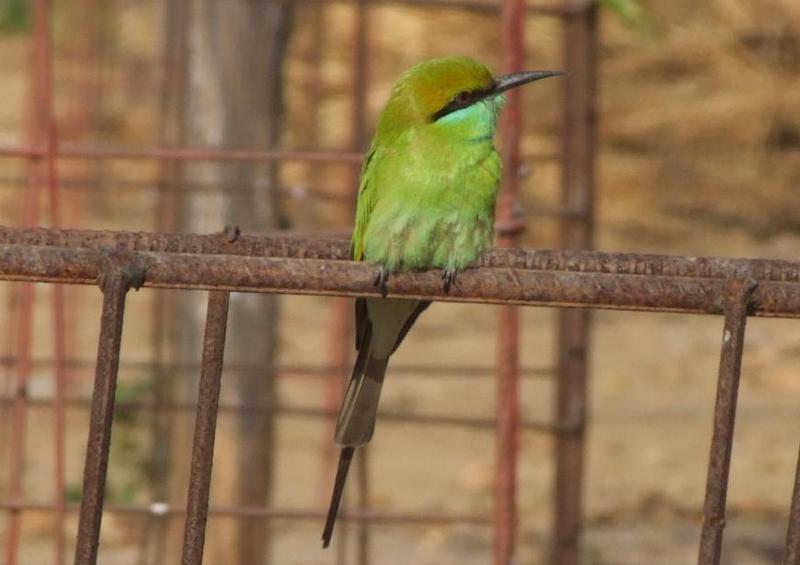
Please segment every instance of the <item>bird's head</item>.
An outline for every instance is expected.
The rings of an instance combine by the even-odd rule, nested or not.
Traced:
[[[389,137],[400,134],[409,128],[429,126],[442,131],[448,130],[465,135],[490,135],[494,133],[497,115],[505,102],[502,93],[512,88],[537,80],[563,74],[556,71],[524,71],[495,78],[487,67],[474,59],[463,57],[448,57],[429,60],[418,64],[409,70],[395,86],[379,121],[377,135]]]

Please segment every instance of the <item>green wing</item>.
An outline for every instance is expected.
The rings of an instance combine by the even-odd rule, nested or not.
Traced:
[[[364,248],[364,237],[369,218],[375,204],[377,191],[373,179],[373,173],[376,150],[373,146],[366,156],[362,167],[359,192],[357,202],[356,218],[355,227],[353,232],[351,245],[354,259],[358,261],[362,260]]]

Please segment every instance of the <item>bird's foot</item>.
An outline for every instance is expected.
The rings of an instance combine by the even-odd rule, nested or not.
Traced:
[[[379,289],[384,299],[387,295],[387,282],[389,277],[389,273],[386,269],[385,266],[381,265],[375,278],[373,284]]]
[[[442,275],[444,293],[448,294],[451,287],[455,285],[458,272],[458,269],[451,269],[447,268],[449,269],[445,269]]]

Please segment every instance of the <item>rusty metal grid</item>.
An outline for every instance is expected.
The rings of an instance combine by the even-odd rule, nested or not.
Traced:
[[[92,562],[96,557],[114,400],[114,389],[126,293],[133,286],[197,289],[210,289],[192,465],[184,553],[194,563],[200,559],[207,505],[229,291],[268,292],[337,295],[377,295],[370,266],[346,259],[346,241],[257,237],[245,237],[241,245],[224,234],[207,236],[188,236],[130,233],[5,229],[0,232],[0,279],[7,280],[99,285],[104,294],[96,374],[76,560],[81,563]],[[395,276],[389,283],[389,296],[461,301],[716,314],[725,316],[699,560],[700,564],[719,562],[738,385],[747,316],[800,317],[800,262],[659,256],[563,251],[528,251],[497,248],[477,268],[466,271],[458,286],[444,295],[437,273],[414,273]],[[787,543],[787,560],[797,552],[797,492],[796,488]],[[400,520],[404,517],[349,513],[345,519],[372,521]],[[484,523],[480,517],[439,517],[434,519]],[[312,520],[317,514],[300,512],[286,517]],[[555,427],[545,432],[570,433],[571,429]],[[22,508],[22,503],[11,501],[4,508]],[[283,516],[276,511],[260,510],[274,517]],[[148,509],[119,509],[134,512]],[[162,511],[180,513],[177,508]],[[171,245],[177,250],[161,250]]]
[[[114,399],[125,299],[130,284],[169,288],[210,289],[199,402],[172,408],[198,411],[187,508],[105,507],[106,512],[186,515],[183,560],[188,564],[201,562],[205,521],[208,515],[255,515],[292,520],[319,520],[323,513],[269,508],[207,507],[216,411],[241,409],[219,404],[219,385],[229,291],[278,292],[351,296],[374,294],[369,267],[348,262],[346,241],[311,239],[236,237],[230,233],[208,236],[2,229],[0,248],[3,259],[0,275],[4,280],[100,284],[104,297],[83,500],[80,509],[57,496],[54,505],[26,503],[21,493],[25,406],[34,403],[23,394],[32,365],[29,349],[34,286],[24,284],[17,364],[18,393],[12,400],[16,434],[12,434],[11,499],[0,503],[13,517],[23,510],[53,512],[57,517],[55,562],[64,563],[64,514],[81,510],[75,563],[93,563],[96,559]],[[461,301],[722,314],[725,318],[699,563],[719,563],[744,329],[747,315],[796,317],[800,312],[800,265],[792,262],[706,259],[560,251],[539,252],[499,249],[488,255],[481,267],[465,274],[450,295],[443,295],[436,274],[400,275],[389,284],[391,295]],[[560,320],[557,414],[555,423],[519,422],[518,403],[517,317],[514,308],[504,308],[499,333],[498,420],[430,418],[388,414],[390,419],[498,430],[495,516],[407,515],[356,509],[342,518],[363,523],[451,523],[492,524],[495,529],[494,563],[509,563],[514,548],[516,435],[520,425],[557,435],[557,465],[553,562],[577,563],[580,516],[589,316],[587,309],[563,309]],[[562,155],[527,155],[528,160],[561,160],[564,173],[563,208],[543,212],[563,218],[563,248],[591,248],[592,236],[592,175],[595,64],[592,60],[596,20],[594,11],[579,2],[553,6],[525,6],[517,0],[496,4],[464,0],[390,0],[394,3],[435,7],[457,7],[502,14],[504,21],[507,71],[521,67],[521,10],[564,19],[565,57],[573,74],[565,89],[565,131]],[[30,159],[32,166],[24,225],[38,224],[37,193],[47,188],[49,221],[56,229],[59,224],[57,161],[64,159],[220,160],[333,162],[359,164],[359,151],[255,151],[185,148],[125,149],[59,145],[52,109],[49,33],[49,1],[35,0],[33,65],[34,101],[28,147],[0,146],[0,156]],[[65,408],[77,402],[63,394],[63,370],[69,363],[63,348],[63,298],[57,285],[54,310],[56,389],[52,405],[59,429],[63,430]],[[500,244],[513,248],[522,223],[515,215],[515,180],[512,174],[499,204]],[[511,97],[503,142],[507,170],[517,170],[520,162],[517,106]],[[793,492],[785,563],[797,563],[800,547],[800,472]],[[365,96],[364,28],[357,38],[356,97]],[[56,441],[55,491],[63,492],[63,434]],[[19,523],[12,519],[5,561],[15,563]],[[280,411],[330,418],[333,410],[278,407]],[[363,114],[355,113],[354,147],[363,133]],[[365,28],[364,7],[380,0],[354,0]],[[327,373],[329,368],[295,369],[295,373]],[[345,202],[353,195],[335,196]]]
[[[502,19],[506,72],[523,68],[524,14],[557,18],[563,25],[565,66],[573,72],[565,82],[563,142],[560,154],[521,154],[521,105],[517,93],[511,93],[503,125],[503,156],[507,171],[518,171],[523,162],[559,162],[562,169],[562,207],[533,209],[532,214],[561,219],[563,248],[591,248],[593,208],[596,14],[591,2],[526,3],[521,0],[341,0],[354,6],[357,16],[354,46],[352,151],[277,151],[229,150],[177,146],[138,149],[60,144],[54,112],[49,0],[31,0],[33,19],[31,77],[32,97],[26,146],[0,145],[0,157],[27,159],[30,164],[23,225],[31,227],[41,222],[37,201],[44,190],[47,196],[47,215],[52,231],[2,229],[3,278],[22,281],[17,356],[4,362],[17,367],[16,395],[2,402],[12,408],[10,499],[0,503],[10,516],[5,555],[8,565],[17,563],[21,511],[54,512],[55,563],[65,563],[64,517],[78,508],[63,501],[65,408],[86,403],[64,396],[64,371],[72,363],[64,349],[64,302],[61,286],[56,284],[53,307],[55,388],[52,406],[55,423],[55,502],[51,505],[25,502],[22,488],[26,407],[38,402],[27,397],[28,381],[34,362],[30,354],[34,292],[33,281],[101,283],[104,299],[87,456],[75,563],[96,562],[117,370],[126,291],[142,272],[147,286],[211,289],[201,377],[183,558],[185,563],[200,563],[206,515],[261,516],[294,520],[319,519],[320,513],[285,509],[239,507],[207,508],[213,429],[217,410],[241,411],[239,406],[218,405],[218,391],[228,291],[247,290],[355,296],[367,292],[364,266],[349,263],[345,241],[238,237],[230,232],[210,237],[60,231],[60,191],[66,185],[57,173],[60,160],[153,160],[169,164],[182,161],[348,163],[356,176],[365,136],[364,102],[368,80],[368,6],[383,4],[462,9],[497,15]],[[494,516],[397,514],[369,511],[366,502],[368,466],[358,471],[359,509],[345,513],[344,519],[359,522],[359,562],[368,563],[370,522],[491,524],[494,530],[494,563],[510,563],[515,546],[517,438],[520,427],[556,434],[557,459],[553,561],[576,564],[580,533],[582,464],[589,319],[585,311],[560,319],[560,335],[573,335],[572,342],[560,342],[556,423],[522,421],[518,411],[519,378],[527,374],[552,375],[552,369],[521,370],[518,359],[518,313],[512,305],[561,303],[627,308],[661,308],[671,303],[661,292],[680,293],[672,279],[646,284],[639,292],[650,297],[641,304],[621,297],[631,289],[612,289],[621,279],[600,277],[610,286],[581,293],[582,279],[569,283],[570,297],[562,296],[563,276],[575,276],[588,266],[606,264],[602,256],[541,254],[534,258],[516,250],[497,250],[483,267],[460,278],[458,289],[448,296],[437,294],[438,281],[430,277],[397,277],[391,286],[392,293],[508,305],[500,314],[497,368],[498,403],[496,419],[460,418],[413,414],[382,414],[384,420],[494,430],[498,438]],[[331,362],[328,367],[285,367],[287,374],[344,375],[349,353],[347,301],[341,301],[332,332]],[[498,204],[498,243],[513,248],[525,223],[518,213],[517,176],[509,173]],[[333,377],[327,407],[277,406],[275,412],[331,418],[340,393]],[[260,266],[275,278],[218,279],[232,260],[235,272]],[[182,515],[184,509],[153,507],[107,507],[105,511]],[[355,195],[312,190],[309,196],[351,203]],[[714,301],[699,300],[685,311],[721,311]],[[449,373],[434,367],[407,367],[405,371],[432,375]],[[484,376],[491,370],[454,367],[465,376]],[[528,276],[544,264],[549,265],[538,284]],[[703,281],[704,297],[716,293],[716,282]],[[177,272],[203,275],[190,281],[171,278]],[[167,409],[194,410],[195,404],[179,404]],[[324,279],[350,283],[315,286]],[[781,314],[781,302],[765,315]],[[562,273],[552,267],[574,265]],[[119,238],[140,242],[129,247]],[[341,271],[331,279],[329,267]],[[637,290],[640,280],[627,281]],[[600,296],[613,297],[606,305]]]

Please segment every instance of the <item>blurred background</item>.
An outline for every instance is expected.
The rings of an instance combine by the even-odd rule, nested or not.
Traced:
[[[99,229],[208,233],[236,223],[245,231],[349,232],[360,157],[393,82],[411,65],[426,58],[454,54],[472,55],[503,72],[503,28],[496,5],[463,7],[318,0],[53,0],[49,23],[27,0],[0,0],[0,196],[0,224]],[[800,5],[794,0],[645,0],[601,2],[598,47],[598,115],[595,247],[604,250],[795,259],[800,238]],[[598,312],[592,320],[584,527],[581,564],[688,563],[696,559],[722,321],[712,316]],[[315,297],[233,296],[212,487],[212,504],[318,511],[327,505],[333,470],[330,410],[338,405],[339,373],[349,373],[349,302]],[[424,315],[394,359],[381,407],[390,413],[479,418],[488,426],[428,425],[405,421],[379,423],[369,456],[370,508],[413,514],[492,516],[495,451],[492,430],[497,307],[438,303]],[[104,514],[100,563],[176,563],[183,529],[181,516],[150,511],[155,501],[180,509],[185,503],[205,294],[145,290],[128,297],[107,494],[109,507],[144,509]],[[63,339],[68,406],[64,430],[57,430],[52,419],[55,293],[50,285],[3,284],[0,341],[0,500],[27,500],[40,508],[0,513],[0,546],[17,536],[19,564],[53,563],[53,498],[79,502],[101,295],[93,288],[64,288]],[[724,563],[775,563],[780,560],[800,434],[797,323],[753,318],[748,325],[729,497]],[[529,220],[520,244],[530,247],[558,247],[560,199],[563,89],[555,80],[522,89],[524,125],[519,186]],[[210,516],[205,563],[357,563],[357,526],[339,523],[335,548],[319,550],[320,521]],[[479,564],[492,559],[492,531],[485,525],[397,522],[370,527],[370,563]],[[546,563],[552,526],[553,438],[525,429],[520,436],[517,562]],[[530,307],[521,311],[522,415],[527,422],[554,421],[555,311]],[[564,22],[531,11],[525,18],[525,68],[564,69]],[[53,141],[57,129],[59,214],[56,222],[45,191],[29,189],[39,166],[9,148]],[[43,20],[51,37],[52,77],[40,71],[44,52],[31,41]],[[63,433],[65,476],[54,488],[53,441]],[[178,159],[152,160],[152,148],[193,148]],[[203,148],[236,150],[233,161],[190,152]],[[77,516],[71,511],[63,528],[70,556]],[[18,409],[20,371],[26,371],[24,418]],[[294,158],[274,160],[269,151],[297,152]],[[348,503],[357,506],[355,473]],[[53,105],[52,123],[39,111]],[[41,99],[52,80],[52,101]],[[27,308],[33,330],[23,329]]]

